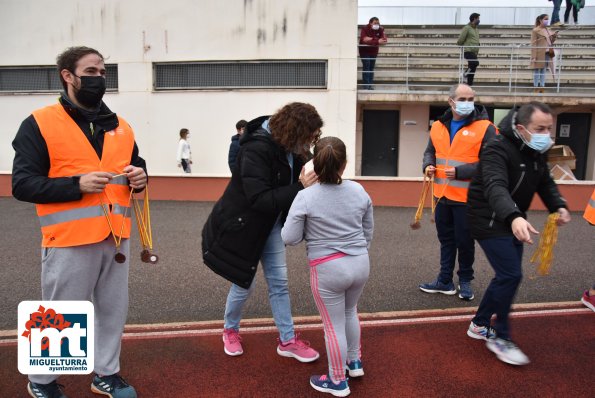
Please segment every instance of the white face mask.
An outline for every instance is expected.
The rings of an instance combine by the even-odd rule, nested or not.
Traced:
[[[372,27],[373,30],[378,30],[380,29],[380,25],[378,24],[373,24]]]
[[[542,154],[546,152],[553,146],[554,142],[550,137],[549,133],[534,133],[525,128],[525,131],[530,135],[530,139],[528,142],[522,134],[518,133],[518,135],[528,147],[533,149],[538,152],[542,153]]]
[[[543,27],[544,26],[549,26],[549,20],[542,20]]]
[[[458,115],[463,116],[467,116],[471,114],[473,112],[474,108],[474,102],[464,101],[455,101],[455,111]]]

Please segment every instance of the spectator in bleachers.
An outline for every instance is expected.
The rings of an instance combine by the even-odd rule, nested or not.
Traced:
[[[561,6],[562,0],[547,0],[549,1],[553,1],[554,6],[553,8],[551,22],[552,25],[561,25],[559,14]]]
[[[470,22],[464,26],[457,41],[457,45],[464,47],[464,58],[468,61],[468,65],[463,74],[463,82],[471,86],[473,85],[474,77],[477,67],[479,66],[478,55],[480,43],[478,28],[480,21],[480,14],[476,13],[472,13],[469,18]]]
[[[364,89],[369,90],[373,89],[374,72],[375,63],[379,50],[379,46],[387,43],[387,38],[384,32],[384,28],[380,26],[379,20],[376,16],[369,19],[369,24],[363,27],[360,32],[359,47],[359,52],[363,68],[362,79],[364,83]]]
[[[533,79],[534,91],[536,93],[543,93],[544,91],[546,71],[551,60],[554,56],[554,50],[552,47],[556,39],[558,32],[551,33],[548,28],[549,22],[549,16],[546,14],[541,14],[536,19],[534,28],[531,34],[531,67],[534,71]]]
[[[564,23],[567,24],[569,23],[569,18],[571,10],[573,15],[574,24],[578,24],[578,14],[579,10],[585,6],[585,0],[566,0],[566,10],[564,16]]]

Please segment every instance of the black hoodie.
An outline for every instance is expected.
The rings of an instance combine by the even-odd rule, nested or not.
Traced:
[[[263,116],[249,122],[240,140],[241,144],[231,179],[223,195],[215,205],[202,231],[202,246],[204,263],[215,272],[241,287],[248,288],[252,281],[266,241],[278,217],[284,218],[298,192],[305,187],[298,181],[304,162],[297,154],[293,153],[293,169],[289,164],[286,151],[274,141],[270,133],[261,126],[269,117]]]
[[[472,237],[476,239],[482,239],[512,235],[511,223],[518,216],[526,218],[526,214],[535,193],[539,195],[545,205],[550,212],[555,212],[560,208],[565,208],[566,204],[550,174],[547,162],[547,155],[538,152],[528,147],[513,131],[512,118],[518,107],[514,107],[498,125],[500,134],[486,145],[482,151],[477,173],[470,184],[467,203],[469,207],[468,219]]]

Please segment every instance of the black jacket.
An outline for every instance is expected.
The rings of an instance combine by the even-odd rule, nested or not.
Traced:
[[[233,168],[235,164],[239,150],[240,146],[239,142],[241,137],[240,133],[235,135],[231,137],[231,142],[229,147],[228,160],[228,164],[231,172],[233,172]]]
[[[79,177],[49,178],[50,160],[47,145],[34,118],[31,114],[21,125],[12,144],[15,151],[12,174],[12,188],[13,196],[19,200],[29,202],[41,204],[73,201],[82,199],[82,194],[79,188]],[[62,94],[60,102],[67,112],[81,129],[81,133],[85,135],[101,160],[105,132],[115,129],[119,123],[117,116],[102,101],[98,114],[92,116],[92,120],[89,120],[90,116],[85,114],[69,101],[68,97]],[[130,164],[146,170],[146,163],[138,154],[138,148],[135,142]]]
[[[477,172],[478,163],[455,166],[455,175],[456,179],[465,180],[471,179]],[[465,121],[461,128],[465,127],[478,120],[490,120],[487,111],[483,105],[476,105],[474,110]],[[436,166],[436,150],[430,137],[423,157],[422,168],[423,173],[428,165]],[[450,107],[436,122],[442,123],[450,133],[451,122],[453,117]],[[486,143],[496,136],[497,131],[494,125],[490,124],[486,130],[481,145],[482,149]],[[454,201],[444,197],[440,200],[448,204],[457,205],[464,205],[464,202]]]
[[[204,263],[216,273],[243,288],[248,288],[253,280],[265,243],[278,217],[285,217],[296,195],[304,187],[298,180],[304,161],[297,155],[293,153],[293,176],[287,157],[286,151],[276,143],[268,132],[260,126],[269,116],[263,116],[249,122],[245,132],[242,136],[240,149],[231,179],[222,196],[215,205],[202,230],[202,247]]]
[[[512,235],[511,223],[518,215],[526,219],[526,213],[536,192],[538,194],[549,211],[554,212],[567,205],[561,196],[556,184],[551,177],[547,163],[547,155],[538,152],[526,146],[522,140],[512,130],[512,116],[518,108],[514,107],[498,126],[501,133],[484,147],[481,154],[478,170],[470,185],[468,196],[468,220],[473,238],[482,239]]]

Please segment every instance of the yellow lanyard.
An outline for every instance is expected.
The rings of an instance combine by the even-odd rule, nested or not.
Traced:
[[[115,232],[111,220],[110,214],[107,206],[101,198],[101,194],[99,194],[100,202],[102,209],[115,243],[117,252],[115,256],[115,261],[119,263],[123,263],[127,260],[124,254],[120,252],[120,248],[123,234],[124,230],[125,221],[127,216],[128,209],[130,205],[130,201],[132,197],[133,190],[131,189],[127,205],[124,209],[123,213],[119,236]]]
[[[111,221],[110,213],[107,206],[103,201],[100,193],[100,201],[103,212],[106,219],[115,243],[117,252],[115,256],[116,263],[124,263],[126,259],[125,255],[120,252],[120,248],[124,229],[125,222],[131,202],[134,211],[142,247],[141,258],[142,262],[155,264],[158,260],[158,256],[150,252],[153,247],[150,212],[148,185],[144,189],[144,201],[142,209],[138,199],[134,195],[134,191],[131,187],[130,193],[126,207],[124,208],[122,222],[120,229],[120,233],[116,234]]]
[[[420,222],[423,214],[423,210],[426,200],[428,192],[431,191],[431,208],[432,214],[434,214],[436,203],[434,196],[434,176],[430,177],[425,173],[422,187],[422,191],[413,223],[410,224],[410,227],[415,230],[421,228],[421,224]]]
[[[135,215],[141,243],[143,249],[141,253],[141,262],[156,264],[158,260],[158,256],[151,253],[153,246],[151,222],[150,216],[149,191],[148,184],[144,191],[144,202],[142,208],[138,199],[134,197],[132,198],[133,202],[133,207]]]
[[[537,270],[540,275],[548,275],[550,270],[553,258],[553,250],[557,240],[558,231],[557,222],[559,217],[559,213],[553,213],[548,216],[545,227],[540,237],[539,243],[537,248],[530,260],[531,263],[538,261],[539,264]]]

